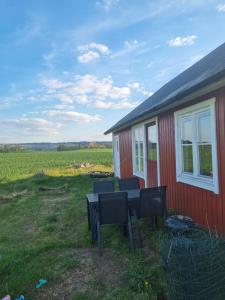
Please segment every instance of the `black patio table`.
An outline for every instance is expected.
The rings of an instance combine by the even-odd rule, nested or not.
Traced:
[[[96,221],[95,214],[98,201],[98,194],[96,193],[89,193],[91,194],[86,194],[87,206],[88,227],[90,231],[91,229],[91,235],[92,241],[95,241],[96,239]],[[131,210],[137,210],[140,198],[140,189],[137,189],[133,190],[127,190],[122,192],[127,192],[128,196],[128,205]]]

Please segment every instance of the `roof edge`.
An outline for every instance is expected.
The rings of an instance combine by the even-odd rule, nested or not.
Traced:
[[[174,98],[169,98],[166,103],[164,103],[155,107],[149,111],[141,115],[136,119],[129,122],[120,126],[120,125],[116,126],[116,124],[103,133],[105,134],[103,135],[108,135],[108,134],[113,132],[117,132],[122,129],[124,129],[128,127],[143,121],[149,117],[153,117],[160,113],[164,112],[181,104],[187,103],[195,99],[196,98],[204,95],[214,91],[224,86],[225,86],[225,70],[221,72],[210,78],[198,85],[193,88],[187,90],[185,93],[176,95]],[[211,84],[209,83],[213,80]]]

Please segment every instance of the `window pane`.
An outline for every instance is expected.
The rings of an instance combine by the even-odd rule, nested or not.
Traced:
[[[156,125],[153,125],[148,127],[148,159],[156,161],[157,159],[157,129]]]
[[[136,156],[135,163],[136,164],[135,167],[136,171],[139,171],[139,161],[138,156]]]
[[[210,118],[210,112],[209,111],[202,113],[198,114],[198,142],[201,143],[206,143],[210,144],[211,142],[211,134],[210,127],[211,129]]]
[[[140,147],[140,151],[139,156],[143,156],[143,142],[141,142],[139,143]]]
[[[140,129],[139,127],[139,141],[143,141],[144,139],[144,134],[142,126]]]
[[[139,130],[137,127],[134,132],[135,140],[136,141],[140,140],[139,139]]]
[[[182,146],[183,160],[183,172],[193,173],[193,159],[192,146],[190,145],[186,145],[188,146]]]
[[[138,171],[143,172],[144,168],[144,161],[142,156],[140,159],[140,170]]]
[[[192,117],[186,117],[182,119],[181,137],[181,143],[184,144],[191,144],[192,142],[192,133],[193,129],[192,125],[193,121],[192,123]]]
[[[135,155],[138,155],[138,142],[136,140],[135,145]]]
[[[200,171],[200,175],[208,176],[212,177],[213,176],[212,169],[212,146],[210,145],[200,145],[199,148],[199,159]]]

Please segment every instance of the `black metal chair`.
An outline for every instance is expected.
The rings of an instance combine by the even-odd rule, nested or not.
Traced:
[[[167,216],[166,197],[166,191],[167,187],[165,186],[158,186],[160,187],[145,188],[141,190],[140,194],[140,198],[139,215],[141,218],[158,216],[162,217],[166,217]]]
[[[98,255],[102,255],[101,232],[101,226],[106,224],[110,225],[115,224],[126,225],[128,229],[130,244],[131,251],[134,252],[134,244],[133,239],[131,219],[130,212],[128,206],[128,200],[126,192],[116,192],[110,193],[99,194],[99,199],[97,209],[97,231],[98,251]]]
[[[138,212],[138,218],[146,218],[161,217],[166,218],[167,216],[166,194],[166,192],[167,186],[160,186],[158,187],[146,188],[141,190],[140,195],[140,202]]]
[[[152,229],[154,223],[157,227],[157,217],[163,217],[165,220],[167,216],[166,195],[166,191],[167,187],[165,186],[161,186],[159,187],[145,188],[140,190],[140,198],[139,207],[137,211],[137,223],[139,238],[141,242],[141,246],[143,247],[143,241],[141,236],[140,225],[138,220],[146,218],[150,219],[151,224]]]
[[[131,177],[133,178],[119,179],[119,187],[120,191],[130,190],[135,189],[140,189],[139,181],[137,177]]]
[[[115,186],[113,181],[111,180],[97,180],[93,182],[93,193],[97,193],[114,192],[115,190]]]

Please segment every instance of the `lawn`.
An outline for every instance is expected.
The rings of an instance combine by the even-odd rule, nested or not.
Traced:
[[[127,239],[117,227],[108,227],[103,230],[104,249],[102,258],[96,255],[96,246],[91,243],[87,226],[85,194],[92,190],[92,179],[80,174],[92,170],[111,170],[112,153],[108,148],[100,150],[80,150],[68,152],[36,152],[0,154],[0,226],[1,230],[0,241],[0,300],[7,292],[13,296],[23,294],[28,299],[143,299],[157,299],[157,294],[165,294],[166,289],[159,254],[158,246],[160,230],[156,231],[151,231],[146,224],[142,224],[142,229],[145,248],[133,255],[129,251],[129,244]],[[71,166],[78,162],[88,162],[94,165],[87,169],[76,169]],[[40,278],[44,278],[49,282],[40,289],[36,289],[35,285]]]

